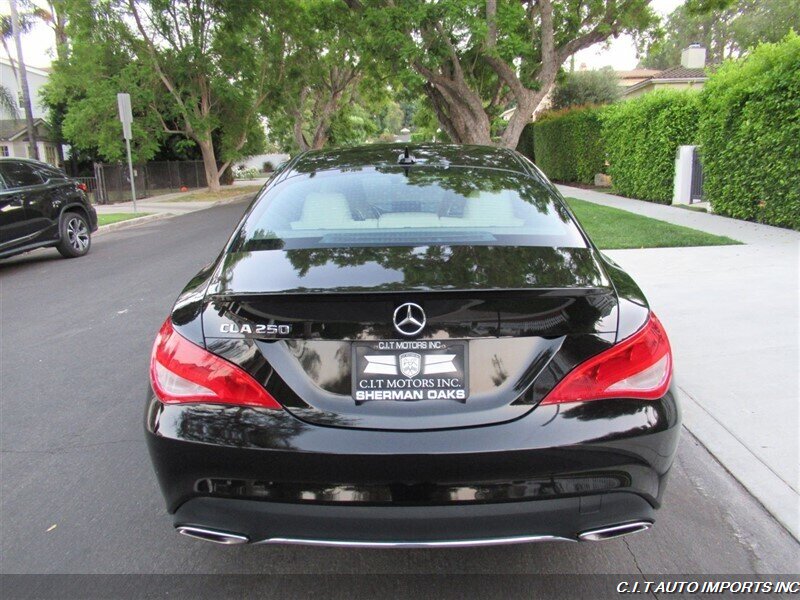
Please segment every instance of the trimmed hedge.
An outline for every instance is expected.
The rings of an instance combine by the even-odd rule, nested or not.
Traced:
[[[536,158],[536,163],[549,178],[557,181],[570,182],[593,183],[595,173],[605,172],[605,162],[600,115],[604,108],[585,107],[543,114],[533,125],[533,154]]]
[[[704,171],[704,190],[716,213],[800,230],[800,36],[790,33],[780,44],[761,44],[743,61],[725,63],[709,80],[700,96],[701,116],[698,139],[702,148]]]
[[[671,203],[673,195],[675,157],[678,146],[692,144],[696,136],[699,117],[699,93],[692,91],[680,91],[664,90],[646,94],[636,98],[608,106],[602,114],[603,127],[602,132],[608,159],[613,191],[626,196],[666,204]]]
[[[705,175],[704,192],[716,213],[800,230],[800,35],[791,32],[781,43],[759,45],[747,58],[727,62],[711,76],[702,91],[658,91],[603,107],[580,108],[547,113],[525,129],[519,146],[553,181],[591,183],[596,172],[611,175],[613,191],[625,196],[669,204],[673,196],[675,154],[679,145],[696,144],[700,146]]]

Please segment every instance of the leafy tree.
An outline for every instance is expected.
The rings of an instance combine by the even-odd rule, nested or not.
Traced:
[[[378,134],[379,129],[375,114],[366,107],[363,102],[354,101],[338,111],[332,120],[330,128],[329,143],[336,146],[350,146],[364,143]]]
[[[393,134],[398,134],[404,125],[405,114],[402,108],[398,102],[391,100],[386,103],[386,105],[378,116],[378,123],[380,130]]]
[[[567,73],[562,80],[556,84],[552,96],[552,109],[560,109],[578,106],[610,104],[620,98],[620,91],[618,81],[612,69],[608,68],[596,71],[582,71]]]
[[[210,189],[219,189],[220,176],[235,159],[260,151],[264,138],[260,114],[274,84],[275,62],[280,60],[280,23],[286,20],[287,2],[276,0],[242,3],[232,0],[201,2],[190,0],[110,0],[101,3],[88,0],[65,0],[72,50],[69,60],[57,62],[53,80],[60,80],[49,91],[50,102],[69,101],[63,129],[73,143],[97,146],[103,155],[114,160],[121,151],[120,126],[116,118],[116,92],[130,92],[134,111],[134,140],[139,160],[151,158],[163,137],[177,135],[192,141],[200,149]],[[92,124],[96,129],[81,134],[78,124]],[[77,78],[77,90],[67,73]]]
[[[362,128],[362,115],[356,115],[352,106],[358,103],[379,110],[385,100],[386,94],[374,80],[370,80],[370,59],[357,51],[355,39],[363,34],[364,24],[339,0],[294,0],[291,18],[282,23],[283,47],[281,78],[276,87],[279,91],[265,111],[270,127],[270,137],[279,141],[283,147],[304,150],[321,148],[330,142],[336,128],[338,140],[362,139],[372,127]],[[354,130],[346,132],[347,124],[352,122]]]
[[[680,64],[681,51],[692,43],[698,43],[706,47],[708,64],[718,64],[726,59],[739,57],[759,43],[780,41],[790,30],[800,30],[800,3],[796,0],[717,0],[710,3],[690,2],[679,7],[669,15],[660,33],[646,41],[646,53],[641,65],[648,68],[664,69]]]
[[[60,111],[63,116],[61,127],[64,138],[70,142],[75,155],[117,161],[125,159],[125,147],[118,115],[116,94],[122,91],[130,93],[134,118],[132,130],[132,153],[136,163],[152,159],[166,135],[156,113],[170,103],[153,70],[131,55],[120,42],[118,28],[88,3],[77,1],[68,6],[69,16],[67,30],[71,41],[69,56],[56,61],[48,83],[44,88],[43,97],[51,112]]]
[[[195,142],[201,151],[209,188],[218,190],[220,174],[236,159],[257,150],[253,142],[262,130],[259,115],[272,89],[272,76],[282,48],[281,26],[288,18],[287,5],[279,0],[242,3],[232,0],[219,0],[215,2],[198,2],[194,0],[129,0],[123,4],[121,0],[112,7],[111,15],[122,29],[121,39],[132,54],[154,72],[168,94],[169,102],[162,107],[152,106],[166,133],[184,135]],[[223,163],[218,165],[214,141],[215,134],[219,139]],[[127,27],[132,20],[136,27]]]
[[[569,56],[582,49],[625,32],[639,33],[656,22],[647,0],[544,0],[520,2],[516,0],[456,0],[434,3],[421,0],[343,0],[368,23],[371,34],[357,40],[369,53],[382,57],[390,70],[425,93],[443,131],[453,142],[491,144],[500,113],[513,105],[517,109],[499,136],[498,144],[515,148],[523,128],[553,84],[561,66]],[[399,72],[407,66],[410,72]]]

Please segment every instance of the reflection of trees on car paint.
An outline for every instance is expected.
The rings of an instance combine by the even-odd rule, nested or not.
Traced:
[[[457,289],[483,283],[490,288],[513,288],[543,286],[550,282],[574,277],[575,285],[588,287],[603,285],[598,281],[596,264],[586,249],[509,247],[499,246],[431,246],[419,248],[398,247],[384,248],[339,248],[312,250],[286,250],[286,256],[296,270],[299,277],[305,277],[313,267],[326,267],[332,264],[338,267],[352,267],[373,263],[403,274],[403,284],[412,288],[420,285]]]

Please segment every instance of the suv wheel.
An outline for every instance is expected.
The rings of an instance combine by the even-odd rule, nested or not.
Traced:
[[[91,244],[91,232],[85,217],[78,213],[68,212],[63,215],[61,222],[61,239],[59,243],[56,247],[60,254],[66,258],[72,258],[85,255],[89,251]]]

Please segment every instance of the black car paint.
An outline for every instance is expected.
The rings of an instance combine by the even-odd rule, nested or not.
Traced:
[[[76,183],[59,170],[49,165],[26,159],[0,159],[4,161],[23,162],[41,170],[42,183],[23,187],[12,187],[3,182],[0,191],[0,257],[7,257],[41,247],[56,245],[60,241],[61,233],[61,218],[67,212],[78,212],[85,217],[91,231],[96,231],[98,226],[97,215],[85,193],[77,187]]]
[[[189,282],[170,315],[178,333],[245,369],[285,406],[284,411],[210,405],[164,405],[149,391],[146,415],[147,444],[174,524],[190,524],[243,533],[254,540],[276,537],[310,537],[315,527],[333,539],[378,539],[360,530],[362,521],[389,518],[391,508],[441,506],[443,511],[474,504],[520,503],[510,522],[518,522],[516,533],[552,534],[573,539],[583,530],[635,519],[653,520],[677,446],[680,416],[673,388],[655,402],[626,399],[539,405],[548,392],[576,365],[638,331],[650,313],[645,298],[633,279],[589,243],[585,249],[517,248],[520,260],[511,260],[512,248],[471,248],[468,259],[460,248],[441,248],[426,261],[418,248],[390,248],[417,260],[413,269],[370,268],[370,280],[342,277],[341,268],[366,264],[341,250],[315,251],[313,265],[297,250],[233,254],[226,252]],[[508,356],[538,345],[528,364],[516,370],[507,386],[490,384],[497,376],[490,364],[471,366],[480,410],[471,411],[453,403],[415,403],[408,416],[408,403],[368,403],[356,408],[349,395],[349,365],[344,360],[336,383],[325,388],[297,358],[322,346],[358,339],[401,339],[390,325],[391,309],[405,301],[418,302],[429,312],[429,324],[419,340],[436,336],[487,344],[511,340]],[[286,323],[294,326],[289,339],[258,339],[242,334],[220,334],[220,323]],[[358,152],[343,150],[341,166],[329,154],[298,158],[274,178],[279,179],[313,168],[356,168]],[[412,510],[405,530],[418,538],[466,536],[468,532],[442,528]],[[499,168],[515,169],[520,175],[543,179],[533,166],[509,152],[480,149]],[[497,508],[498,522],[472,532],[481,537],[514,534],[504,508]],[[428,154],[436,163],[457,161],[454,150],[430,147],[414,155]],[[536,261],[535,279],[526,278],[528,260]],[[390,527],[382,533],[390,540],[401,534]],[[258,271],[272,275],[258,283]],[[320,512],[324,506],[336,507],[332,514]],[[463,269],[471,257],[475,269]]]

